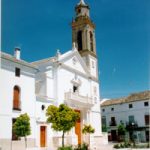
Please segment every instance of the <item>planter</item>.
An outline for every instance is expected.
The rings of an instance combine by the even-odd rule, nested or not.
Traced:
[[[113,150],[149,150],[149,148],[120,148],[116,149],[118,148],[113,148]]]
[[[117,149],[118,150],[133,150],[130,148],[112,148],[115,150]]]
[[[131,150],[150,150],[149,148],[134,148]]]

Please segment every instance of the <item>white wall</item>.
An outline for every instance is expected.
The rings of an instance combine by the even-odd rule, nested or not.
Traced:
[[[144,106],[144,102],[148,101],[150,100],[143,100],[139,101],[128,103],[121,104],[108,106],[102,107],[101,107],[102,115],[102,116],[106,116],[107,124],[108,127],[110,120],[111,122],[111,117],[115,117],[117,122],[118,125],[122,119],[123,123],[129,122],[129,116],[134,116],[134,120],[139,124],[137,125],[142,127],[145,126],[145,120],[144,118],[145,114],[149,114],[150,106],[146,107]],[[129,108],[129,104],[132,104],[133,106],[133,108]],[[111,108],[114,108],[114,111],[111,111]],[[105,110],[105,112],[102,111],[104,108]]]
[[[35,80],[34,76],[35,70],[21,65],[17,63],[13,63],[7,60],[3,60],[2,58],[2,66],[0,74],[0,92],[1,90],[0,99],[0,107],[1,105],[0,114],[0,122],[2,122],[2,123],[0,128],[1,138],[11,138],[12,126],[12,118],[16,118],[17,117],[21,114],[26,113],[30,116],[31,122],[31,127],[34,128],[35,124],[35,100],[36,102],[35,95]],[[20,97],[21,103],[21,111],[14,111],[13,108],[13,89],[15,85],[19,86],[20,88],[21,93]],[[21,69],[21,76],[19,77],[15,77],[15,67],[17,67]],[[29,137],[34,137],[35,134],[33,129],[31,136]]]

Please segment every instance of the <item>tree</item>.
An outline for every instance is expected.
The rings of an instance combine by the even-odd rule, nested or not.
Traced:
[[[92,134],[96,131],[95,130],[91,125],[84,125],[83,129],[82,130],[83,135],[84,134],[88,134],[88,143],[90,146],[90,134]]]
[[[30,119],[28,115],[27,114],[26,112],[25,114],[23,114],[16,118],[16,120],[14,124],[13,125],[13,131],[16,135],[18,137],[24,137],[25,141],[25,147],[27,147],[27,136],[31,134]]]
[[[118,134],[120,138],[120,140],[124,140],[125,132],[126,134],[126,129],[123,123],[120,123],[117,128],[118,130]]]
[[[84,125],[84,126],[82,130],[83,135],[84,134],[88,134],[89,133],[90,134],[95,132],[95,129],[90,125]]]
[[[70,108],[64,104],[62,104],[58,107],[54,106],[55,105],[51,105],[47,108],[46,113],[47,118],[48,116],[47,121],[48,123],[52,123],[52,128],[56,131],[61,131],[63,132],[62,137],[62,147],[64,147],[64,136],[66,132],[70,131],[72,127],[74,127],[76,122],[79,118],[79,113]]]

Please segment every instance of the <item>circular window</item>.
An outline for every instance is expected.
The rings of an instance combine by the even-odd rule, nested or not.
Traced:
[[[74,57],[72,60],[73,64],[75,65],[77,62],[76,58]]]

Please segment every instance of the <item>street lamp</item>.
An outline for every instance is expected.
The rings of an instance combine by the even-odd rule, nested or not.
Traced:
[[[133,145],[135,146],[134,133],[135,123],[133,122],[131,123],[132,131],[132,137]]]

